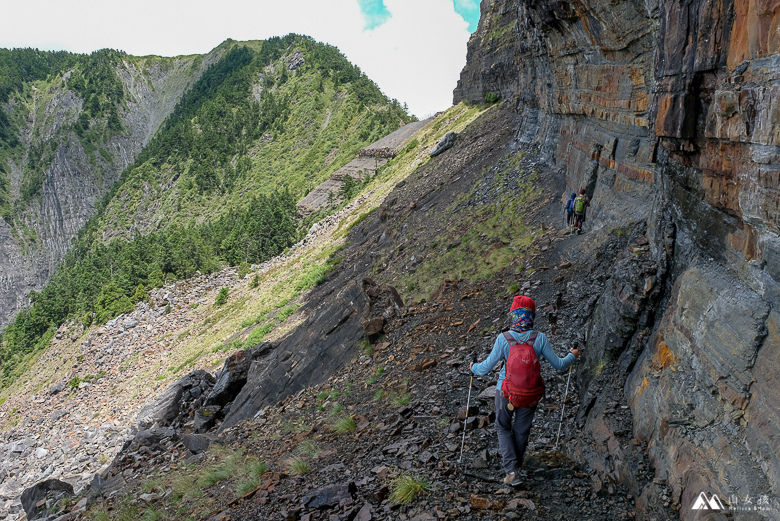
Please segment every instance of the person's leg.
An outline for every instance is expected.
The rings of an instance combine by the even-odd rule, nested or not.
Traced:
[[[515,471],[518,466],[515,441],[513,437],[513,431],[512,412],[507,409],[508,399],[503,396],[502,392],[498,390],[495,397],[495,401],[496,419],[495,426],[498,437],[499,445],[503,463],[504,470],[508,474]]]
[[[518,469],[521,467],[529,439],[532,422],[536,407],[524,408],[515,409],[515,415],[513,425],[513,438],[515,445],[514,450],[516,457],[516,466]]]

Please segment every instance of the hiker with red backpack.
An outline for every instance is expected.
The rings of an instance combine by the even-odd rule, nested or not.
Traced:
[[[532,421],[538,402],[544,395],[544,382],[541,376],[540,356],[544,356],[556,370],[566,371],[580,354],[576,347],[562,359],[556,355],[544,333],[533,331],[536,304],[528,296],[516,296],[513,301],[510,311],[513,323],[510,330],[498,336],[487,359],[480,363],[471,363],[470,368],[474,375],[484,375],[491,371],[500,361],[507,361],[500,372],[497,384],[498,391],[495,396],[496,429],[505,472],[504,484],[517,487],[520,483],[519,471],[528,442]]]
[[[580,190],[580,195],[574,199],[573,208],[574,206],[574,225],[577,230],[577,234],[582,234],[582,225],[585,220],[586,214],[586,210],[589,205],[589,201],[585,194],[585,190],[584,188]]]

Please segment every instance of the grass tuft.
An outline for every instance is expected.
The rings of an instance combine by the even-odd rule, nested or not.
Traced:
[[[343,416],[336,421],[333,425],[332,430],[338,434],[342,434],[354,431],[356,429],[356,425],[355,421],[352,417],[348,416]]]
[[[307,462],[304,458],[297,456],[293,456],[286,461],[286,466],[289,474],[294,475],[300,475],[305,474],[309,472],[309,467]]]
[[[392,490],[389,498],[396,504],[408,504],[417,496],[421,493],[429,492],[432,488],[431,483],[425,478],[418,478],[409,474],[403,474],[393,481]]]
[[[296,451],[299,456],[305,457],[309,457],[316,458],[322,450],[319,447],[314,441],[310,440],[304,440],[298,447]]]
[[[399,407],[404,406],[409,404],[411,396],[410,393],[399,393],[401,394],[396,394],[391,398],[391,402],[395,407]]]

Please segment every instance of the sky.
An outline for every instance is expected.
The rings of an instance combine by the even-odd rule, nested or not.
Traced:
[[[286,0],[272,2],[268,0],[135,0],[131,2],[108,0],[0,0],[0,48],[32,47],[42,50],[63,50],[85,54],[103,48],[118,49],[137,56],[151,55],[170,56],[207,53],[226,39],[255,40],[293,33],[304,34],[337,47],[390,97],[407,104],[412,114],[424,118],[451,106],[453,91],[465,62],[467,40],[476,27],[479,16],[479,0]]]

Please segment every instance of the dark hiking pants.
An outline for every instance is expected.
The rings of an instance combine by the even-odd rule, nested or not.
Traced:
[[[536,407],[516,409],[512,411],[508,410],[507,406],[509,402],[499,389],[495,396],[496,421],[495,425],[502,457],[504,470],[507,474],[518,470],[522,464],[525,451],[528,443],[532,422]]]
[[[582,225],[585,220],[585,213],[575,213],[574,216],[574,225],[577,229],[581,230],[582,229]]]

